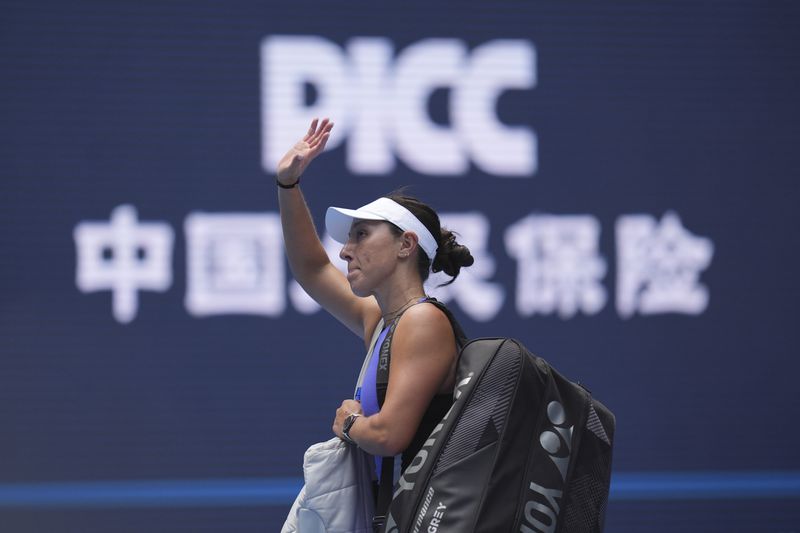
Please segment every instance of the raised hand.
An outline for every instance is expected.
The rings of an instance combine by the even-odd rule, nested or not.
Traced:
[[[278,163],[277,172],[277,179],[281,184],[290,185],[297,182],[306,168],[317,155],[322,152],[330,135],[333,124],[328,118],[323,119],[321,123],[316,118],[312,121],[307,134],[289,150]]]

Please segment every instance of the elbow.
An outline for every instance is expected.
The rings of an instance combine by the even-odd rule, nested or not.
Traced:
[[[402,434],[396,428],[392,429],[388,427],[380,427],[373,433],[370,449],[370,453],[386,457],[397,455],[405,451],[410,444],[412,435],[408,436]]]
[[[407,444],[403,444],[395,440],[395,441],[390,439],[383,443],[382,447],[384,451],[382,455],[387,457],[392,456],[398,455],[405,451],[408,446]]]
[[[413,435],[404,435],[397,431],[387,431],[382,436],[380,446],[383,452],[382,456],[394,456],[402,453],[407,449],[411,442]]]

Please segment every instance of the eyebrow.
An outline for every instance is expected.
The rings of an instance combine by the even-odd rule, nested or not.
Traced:
[[[351,225],[350,229],[348,231],[348,236],[350,236],[353,232],[358,230],[361,227],[366,225],[366,221],[362,220],[357,220],[359,221],[354,221]]]
[[[351,230],[358,229],[362,227],[371,227],[381,221],[370,220],[356,219],[351,225]]]

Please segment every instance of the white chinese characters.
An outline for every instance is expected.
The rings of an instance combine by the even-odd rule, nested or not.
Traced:
[[[76,285],[83,292],[111,290],[113,315],[118,322],[127,323],[134,319],[138,310],[138,290],[166,291],[172,283],[171,259],[174,236],[172,228],[167,223],[147,222],[138,222],[136,209],[128,204],[114,208],[109,222],[80,222],[74,230],[77,255]]]
[[[285,308],[285,273],[282,235],[279,216],[274,213],[256,214],[234,213],[192,213],[186,218],[185,227],[187,239],[187,291],[185,303],[187,310],[192,314],[198,316],[221,314],[251,314],[271,316],[281,315]]]
[[[426,285],[427,293],[444,302],[456,304],[470,319],[482,323],[496,318],[504,308],[507,292],[514,295],[514,307],[519,316],[554,315],[565,320],[580,314],[595,315],[604,309],[608,299],[606,286],[607,262],[600,252],[601,223],[592,215],[530,214],[504,230],[505,252],[516,261],[517,275],[514,289],[495,279],[496,259],[490,250],[492,230],[489,218],[482,212],[442,213],[442,226],[457,230],[459,241],[468,247],[476,263],[462,272],[453,284],[438,287],[449,279],[444,273],[432,274]],[[185,308],[194,317],[237,314],[282,317],[290,304],[300,314],[315,314],[320,308],[287,273],[279,213],[194,213],[185,218],[187,266]],[[677,214],[669,212],[659,221],[651,215],[623,215],[616,220],[616,310],[620,317],[674,313],[697,315],[707,310],[710,291],[699,281],[701,273],[710,266],[714,249],[711,239],[693,235],[683,226]],[[77,255],[76,284],[81,292],[111,291],[113,318],[122,323],[130,323],[138,315],[139,291],[166,291],[172,284],[172,258],[174,231],[167,222],[139,222],[134,206],[122,205],[113,210],[109,221],[82,221],[73,229]],[[338,257],[341,245],[326,235],[322,242],[333,264],[345,272],[346,264]]]
[[[683,227],[677,213],[667,213],[659,223],[650,215],[632,215],[619,217],[616,226],[618,268],[617,281],[617,308],[620,316],[628,318],[637,312],[644,315],[671,312],[696,315],[705,311],[709,299],[708,290],[698,283],[699,274],[709,266],[713,255],[713,244],[709,239],[692,235]]]
[[[606,303],[606,290],[600,283],[606,272],[606,261],[599,255],[598,244],[601,224],[593,217],[586,215],[530,215],[509,228],[505,234],[506,249],[517,261],[517,276],[516,309],[523,316],[558,313],[561,318],[570,318],[580,311],[589,315],[598,313]]]

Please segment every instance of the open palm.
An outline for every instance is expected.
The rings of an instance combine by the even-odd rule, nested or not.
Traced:
[[[306,135],[289,150],[278,163],[277,178],[280,183],[288,185],[296,182],[313,159],[323,151],[329,137],[333,124],[326,118],[320,122],[315,118],[312,122]]]

